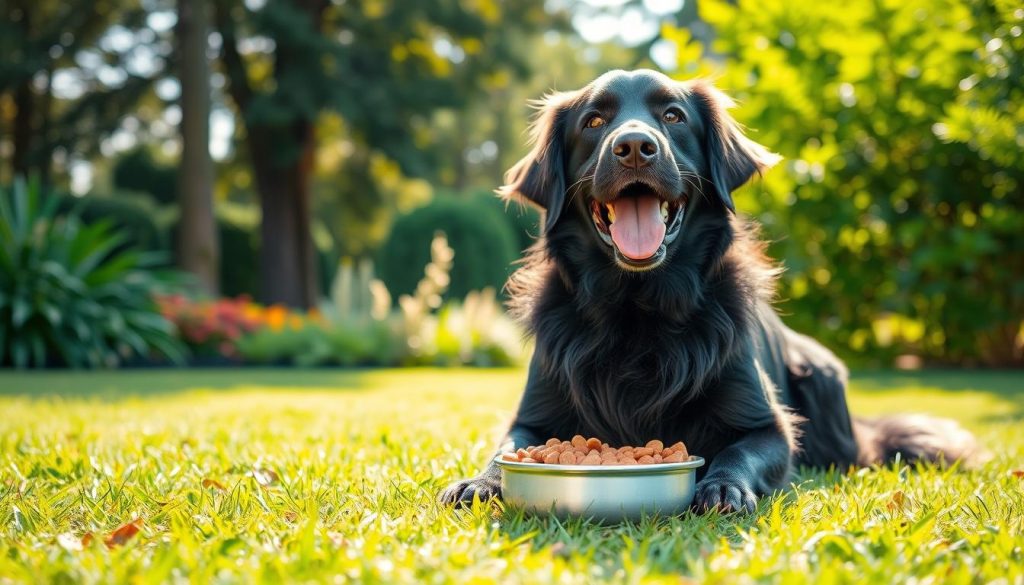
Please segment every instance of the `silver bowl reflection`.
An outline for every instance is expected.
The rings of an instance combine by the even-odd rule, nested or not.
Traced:
[[[495,459],[502,471],[502,498],[506,505],[536,513],[553,513],[561,517],[578,516],[609,522],[638,519],[644,515],[676,515],[686,511],[694,498],[696,469],[704,465],[704,458],[691,455],[688,462],[644,465],[602,466],[565,465],[514,462]]]

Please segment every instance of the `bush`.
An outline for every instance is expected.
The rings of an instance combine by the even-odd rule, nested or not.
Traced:
[[[49,196],[58,199],[58,214],[75,214],[86,224],[92,224],[101,221],[108,221],[124,239],[123,245],[145,251],[169,252],[169,241],[165,232],[159,226],[154,218],[156,210],[152,204],[147,204],[124,194],[107,196],[103,195],[88,195],[80,197],[61,193],[54,193]]]
[[[112,172],[113,184],[117,189],[141,192],[149,194],[159,205],[174,205],[177,201],[178,170],[174,167],[158,164],[146,149],[139,148],[123,155],[115,162]]]
[[[115,231],[110,221],[100,221],[86,225],[76,214],[58,215],[59,198],[42,198],[36,185],[29,188],[19,181],[11,193],[0,193],[0,364],[24,368],[31,366],[66,365],[73,367],[113,367],[134,356],[149,357],[156,352],[175,361],[182,361],[184,348],[174,336],[173,326],[157,312],[152,294],[160,288],[158,278],[146,268],[152,265],[152,257],[124,247],[127,237]]]
[[[758,132],[752,137],[786,157],[786,162],[739,196],[738,206],[760,217],[774,243],[773,255],[786,261],[781,293],[788,322],[853,358],[880,357],[887,360],[900,353],[913,353],[937,363],[1024,365],[1024,284],[1021,252],[1024,248],[1024,159],[1021,130],[1024,121],[1024,35],[1020,35],[1019,2],[953,2],[858,3],[843,10],[812,0],[778,0],[760,3],[701,0],[700,16],[715,28],[714,52],[727,58],[717,82],[739,100],[738,119]],[[681,49],[679,63],[698,63],[701,51],[682,30],[671,34]],[[718,68],[708,63],[696,74]]]
[[[541,230],[540,221],[540,214],[534,206],[513,202],[506,202],[493,193],[479,193],[474,196],[484,205],[491,207],[502,214],[516,239],[516,249],[520,254],[534,243],[540,234]]]
[[[329,324],[313,321],[305,321],[297,324],[290,324],[282,328],[263,328],[240,339],[237,345],[239,355],[247,362],[278,365],[293,365],[303,367],[336,365],[345,366],[371,365],[376,366],[393,366],[398,364],[397,342],[387,323],[375,321],[361,324]]]
[[[156,297],[160,312],[168,320],[174,324],[181,340],[186,343],[194,356],[236,358],[237,354],[236,344],[241,337],[264,326],[266,321],[266,309],[253,303],[247,297],[217,299],[213,301],[197,301],[189,299],[182,295],[163,295]]]
[[[475,198],[461,199],[439,197],[429,204],[399,218],[395,223],[388,239],[379,254],[378,268],[380,276],[394,298],[413,292],[421,276],[419,269],[430,261],[430,244],[437,232],[443,232],[455,253],[450,285],[444,299],[462,298],[471,291],[491,287],[500,290],[512,269],[512,264],[519,256],[516,239],[506,220],[495,206]]]

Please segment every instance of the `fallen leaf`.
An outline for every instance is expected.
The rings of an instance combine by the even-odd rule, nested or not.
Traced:
[[[295,523],[299,518],[299,514],[295,511],[289,510],[284,513],[284,518],[287,522],[291,523]]]
[[[896,491],[892,493],[890,501],[887,504],[887,509],[890,511],[894,511],[898,509],[904,509],[906,500],[905,494],[901,491]]]
[[[89,547],[92,543],[94,539],[93,533],[89,532],[85,533],[81,539],[81,547]]]
[[[87,534],[80,539],[70,532],[58,535],[57,540],[58,544],[64,549],[69,552],[76,552],[84,550],[82,549],[89,543],[85,542],[87,536],[91,539],[91,534]]]
[[[105,541],[106,546],[111,547],[119,546],[124,544],[138,533],[140,529],[141,521],[136,520],[123,525],[115,530]]]
[[[1024,470],[1017,469],[1019,470],[1015,470],[1011,471],[1011,475],[1015,478],[1020,479],[1024,479]]]
[[[279,475],[273,470],[266,468],[254,468],[252,471],[252,475],[259,485],[265,487],[269,487],[275,484],[279,481]]]
[[[216,480],[207,478],[202,480],[202,488],[213,488],[220,491],[226,491],[226,488],[223,484]]]

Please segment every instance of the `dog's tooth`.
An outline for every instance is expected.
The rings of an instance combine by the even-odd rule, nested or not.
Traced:
[[[669,216],[669,203],[666,201],[662,201],[661,206],[661,213],[663,221],[667,221]]]
[[[614,208],[611,204],[606,204],[608,218],[610,223],[614,223],[615,219],[615,213]]]

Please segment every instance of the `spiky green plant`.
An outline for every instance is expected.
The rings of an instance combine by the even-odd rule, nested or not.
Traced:
[[[134,356],[162,355],[174,362],[182,361],[184,348],[174,335],[173,326],[158,313],[151,294],[160,289],[162,278],[155,268],[160,258],[128,248],[125,239],[107,220],[85,225],[76,213],[57,214],[57,198],[42,196],[38,184],[19,181],[9,190],[0,190],[0,364],[19,368],[65,365],[73,367],[113,367]]]

